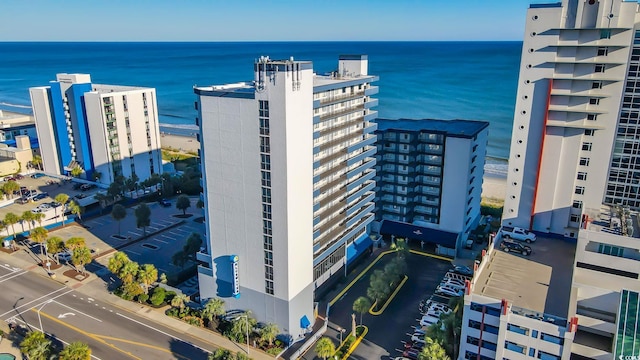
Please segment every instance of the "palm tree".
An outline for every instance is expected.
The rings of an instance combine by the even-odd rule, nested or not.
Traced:
[[[118,274],[118,277],[126,284],[133,283],[138,272],[139,266],[138,262],[130,261],[123,265]]]
[[[70,344],[61,351],[59,355],[59,360],[90,360],[92,351],[87,344],[77,341],[79,342],[74,342]]]
[[[13,233],[15,236],[15,230],[14,226],[19,220],[20,222],[20,217],[19,217],[15,214],[11,212],[10,212],[5,215],[3,222],[5,224],[8,226],[10,225],[12,228]]]
[[[333,355],[336,351],[335,345],[331,339],[327,337],[321,337],[316,344],[315,350],[318,355],[319,356],[326,360],[329,357]]]
[[[186,303],[190,301],[189,297],[187,295],[180,293],[182,294],[177,294],[172,298],[171,302],[171,306],[176,307],[182,309],[186,306]]]
[[[111,214],[112,218],[118,222],[118,236],[121,236],[121,220],[125,218],[127,215],[126,209],[123,205],[119,204],[115,204],[112,209],[112,210]]]
[[[136,222],[137,228],[143,227],[143,236],[146,236],[146,227],[150,225],[150,219],[151,211],[149,207],[145,203],[141,203],[135,210],[134,213],[136,218]]]
[[[88,263],[90,263],[92,259],[90,250],[86,247],[78,247],[73,250],[71,260],[74,266],[78,269],[79,268],[81,273],[84,273],[85,268],[83,267]]]
[[[441,344],[428,337],[425,338],[426,343],[421,352],[419,353],[418,358],[420,360],[450,360],[451,358],[446,354],[445,350],[441,345]]]
[[[84,238],[80,237],[72,237],[67,240],[66,245],[67,248],[73,251],[77,248],[84,247],[86,247],[86,243]]]
[[[73,177],[79,178],[80,176],[84,171],[80,166],[77,166],[73,168],[70,173]]]
[[[120,271],[125,264],[131,261],[125,253],[121,251],[114,253],[114,256],[109,259],[108,268],[112,273],[116,275],[120,273]]]
[[[279,329],[277,325],[273,323],[267,323],[260,331],[260,340],[268,342],[270,348],[272,346],[273,342],[278,334],[279,333]]]
[[[21,353],[25,355],[28,359],[33,360],[48,360],[51,354],[51,341],[46,338],[44,333],[37,331],[30,331],[25,337],[20,344]]]
[[[155,282],[158,278],[158,271],[153,264],[145,264],[138,270],[138,281],[143,284],[145,294],[148,294],[149,286]]]
[[[35,219],[34,215],[36,215],[31,211],[27,210],[22,213],[20,220],[21,220],[21,224],[23,228],[23,232],[24,230],[24,223],[27,223],[29,226],[29,230],[31,230],[32,223]]]
[[[41,165],[42,167],[42,159],[40,155],[34,155],[32,161],[31,159],[31,164],[34,166],[38,166],[36,167],[40,170],[42,170]]]
[[[71,201],[68,206],[69,209],[72,214],[77,215],[80,220],[81,222],[82,220],[81,215],[84,210],[85,209],[81,206],[75,201]]]
[[[36,227],[33,231],[32,230],[30,235],[32,240],[37,243],[40,244],[41,252],[45,254],[45,256],[47,256],[46,249],[43,244],[46,242],[48,236],[48,232],[45,228],[41,227]]]
[[[38,213],[33,213],[33,217],[32,221],[38,222],[39,226],[42,226],[42,222],[43,222],[46,216],[44,213],[40,212]]]
[[[49,253],[55,254],[55,260],[59,265],[60,261],[59,263],[58,253],[64,250],[65,246],[64,242],[62,238],[55,236],[49,237],[46,242],[47,250],[48,254]]]
[[[204,306],[202,312],[202,316],[207,319],[210,323],[214,317],[218,317],[226,313],[224,307],[225,301],[219,298],[210,298]]]
[[[2,189],[5,194],[9,195],[10,198],[13,198],[13,193],[19,190],[20,190],[20,185],[15,181],[7,181],[2,187]]]
[[[360,314],[360,325],[362,325],[362,315],[366,312],[368,312],[371,307],[371,302],[367,297],[361,296],[354,301],[353,306],[353,310],[358,313]]]
[[[62,208],[64,209],[65,205],[69,198],[69,195],[63,193],[59,193],[59,194],[55,196],[54,200],[59,203],[60,203]],[[58,207],[55,208],[56,219],[58,216],[57,211],[58,213]],[[62,224],[64,227],[64,212],[62,215]]]

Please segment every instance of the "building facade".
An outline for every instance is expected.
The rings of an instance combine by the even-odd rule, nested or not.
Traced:
[[[44,171],[49,174],[66,175],[79,166],[87,179],[109,184],[118,176],[130,177],[134,174],[142,181],[154,174],[159,174],[162,170],[159,128],[155,89],[136,87],[92,84],[89,74],[57,74],[56,81],[51,81],[49,86],[30,88],[31,99],[42,157]]]
[[[506,196],[503,218],[505,224],[576,238],[582,208],[597,208],[602,203],[627,205],[640,210],[640,196],[637,192],[640,170],[634,163],[640,151],[637,141],[639,127],[640,87],[639,69],[640,63],[640,11],[637,1],[609,0],[564,0],[558,3],[530,5],[527,14],[514,118]]]
[[[378,114],[372,109],[378,101],[369,97],[379,90],[370,84],[378,79],[367,74],[367,56],[340,56],[338,71],[327,75],[315,75],[310,61],[260,59],[254,63],[255,81],[217,86],[195,88],[200,134],[206,228],[206,249],[198,253],[200,293],[202,298],[223,297],[229,307],[251,310],[260,320],[277,323],[282,331],[296,337],[302,335],[313,320],[314,290],[361,253],[370,241],[366,228],[374,219],[375,125],[371,121]]]
[[[480,215],[480,206],[488,130],[489,123],[480,121],[424,119],[420,120],[402,119],[397,120],[377,119],[376,190],[376,221],[389,220],[420,225],[455,233],[465,232],[477,223]]]
[[[573,275],[573,284],[575,295],[572,311],[578,319],[578,328],[572,348],[572,352],[577,359],[618,359],[622,356],[640,356],[640,301],[638,297],[640,290],[639,278],[640,274],[640,235],[638,227],[638,214],[622,207],[612,207],[604,206],[597,209],[585,209],[583,228],[579,232]]]
[[[34,141],[34,144],[37,144],[37,134],[35,126],[35,121],[33,116],[4,110],[0,110],[0,143],[6,143],[11,146],[15,145],[15,138],[22,135],[27,136]]]

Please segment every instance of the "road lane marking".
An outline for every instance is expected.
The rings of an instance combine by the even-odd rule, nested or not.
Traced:
[[[187,342],[177,337],[158,329],[154,327],[141,322],[131,318],[119,313],[115,314],[131,321],[146,327],[160,333],[164,335],[191,345],[199,349],[208,353],[210,353],[210,351],[203,348],[199,346],[189,342]]]
[[[0,275],[0,279],[10,276],[17,274],[16,273],[16,271],[12,271],[12,272],[5,274],[1,276]],[[24,274],[24,271],[23,272]]]
[[[167,353],[171,354],[181,359],[189,360],[189,358],[173,352],[169,350],[153,345],[139,342],[125,339],[112,337],[104,335],[96,335],[97,337],[114,341],[124,342],[124,343],[136,345],[153,349]],[[183,340],[179,339],[178,340],[185,342]]]
[[[7,275],[11,275],[10,277],[0,280],[0,283],[4,282],[8,280],[10,280],[14,278],[22,275],[28,272],[29,271],[23,270],[25,271],[20,272],[16,274],[16,273],[7,274]]]
[[[94,334],[85,331],[72,325],[58,319],[44,312],[40,312],[40,315],[51,320],[71,329],[77,332],[93,339],[129,356],[134,359],[142,360],[142,358],[137,357],[130,353],[122,349],[121,349],[114,345],[107,342]],[[36,311],[35,308],[31,310]]]
[[[101,322],[103,321],[99,319],[85,313],[74,308],[64,304],[57,301],[52,301],[59,305],[67,308],[81,314],[99,322]]]
[[[2,314],[0,314],[0,318],[1,318],[13,312],[17,312],[17,310],[29,305],[30,304],[34,302],[38,301],[43,298],[50,296],[62,290],[68,290],[68,291],[49,300],[52,300],[58,297],[66,294],[73,291],[72,289],[68,289],[67,287],[62,287],[57,290],[53,291],[38,298],[32,300],[26,303],[12,309]],[[33,307],[36,307],[42,304],[42,303],[38,304]],[[17,315],[22,314],[19,311]]]

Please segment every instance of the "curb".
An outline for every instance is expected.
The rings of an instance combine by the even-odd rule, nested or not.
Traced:
[[[455,259],[453,258],[447,257],[428,253],[416,250],[409,250],[410,253],[425,256],[430,257],[441,260],[451,262]]]
[[[351,345],[345,354],[343,355],[342,360],[348,359],[351,354],[353,353],[364,337],[368,332],[368,327],[363,325],[359,325],[364,328],[364,330],[362,334],[356,338],[356,340]]]
[[[374,302],[374,303],[369,310],[370,314],[375,316],[379,315],[383,313],[387,307],[395,297],[399,291],[408,279],[408,275],[405,275],[403,279],[396,288],[379,311],[373,311],[373,309],[377,303],[378,302]]]
[[[331,307],[336,302],[361,278],[384,256],[391,253],[395,253],[397,250],[388,250],[379,254],[377,258],[372,262],[364,269],[363,269],[359,275],[355,278],[328,303]]]

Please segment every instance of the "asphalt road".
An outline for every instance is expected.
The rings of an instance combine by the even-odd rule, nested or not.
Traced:
[[[54,281],[8,264],[0,264],[0,290],[0,316],[1,320],[25,325],[35,330],[42,329],[65,343],[76,341],[86,342],[92,349],[94,359],[207,359],[206,344],[186,334],[176,332],[171,329],[110,305],[97,299],[88,298],[84,295]]]

